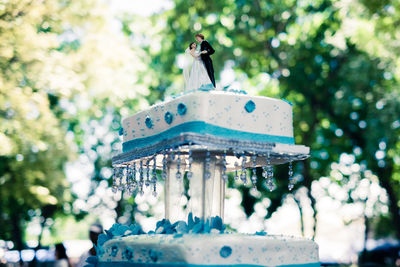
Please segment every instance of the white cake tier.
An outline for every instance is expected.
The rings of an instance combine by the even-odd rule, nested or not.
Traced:
[[[269,236],[238,234],[196,234],[174,235],[151,234],[149,235],[137,235],[122,237],[116,239],[112,239],[103,244],[103,248],[102,253],[99,257],[98,266],[128,266],[128,262],[134,267],[136,262],[143,266],[187,266],[283,266],[302,266],[313,267],[320,266],[318,255],[318,245],[311,240],[300,238],[281,236]]]
[[[222,91],[196,91],[156,105],[148,109],[123,120],[122,124],[123,132],[123,153],[149,146],[177,136],[183,133],[191,133],[233,140],[254,142],[277,143],[294,145],[292,118],[292,105],[286,101],[265,97],[255,96]]]

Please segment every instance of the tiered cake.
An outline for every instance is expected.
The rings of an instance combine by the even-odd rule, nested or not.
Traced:
[[[255,189],[263,181],[271,191],[275,188],[274,180],[273,165],[289,163],[289,191],[294,185],[292,162],[308,158],[310,148],[294,144],[292,116],[292,107],[291,102],[264,97],[251,97],[242,92],[213,91],[201,88],[157,105],[124,120],[120,132],[123,136],[123,153],[113,158],[114,174],[113,190],[121,190],[142,195],[147,187],[157,196],[157,183],[163,181],[165,189],[165,219],[157,223],[156,230],[144,233],[139,225],[124,226],[117,224],[99,238],[97,251],[99,256],[88,260],[92,265],[105,266],[319,266],[318,255],[318,246],[312,240],[283,236],[270,236],[263,232],[252,235],[227,233],[223,224],[225,187],[229,172],[233,172],[233,178],[244,183],[250,182]],[[184,179],[189,180],[188,203],[185,207],[179,205],[179,199],[185,189]],[[256,168],[263,168],[262,177],[257,177]],[[188,214],[188,222],[180,220]]]

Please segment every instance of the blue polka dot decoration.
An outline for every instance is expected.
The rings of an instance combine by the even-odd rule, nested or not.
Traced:
[[[255,103],[251,100],[249,100],[245,105],[245,107],[244,107],[247,112],[250,113],[254,111],[256,107]]]
[[[229,246],[223,246],[220,251],[220,256],[224,258],[225,258],[229,257],[232,253],[232,248]]]
[[[149,128],[153,128],[153,123],[150,117],[146,117],[145,122],[146,126]]]
[[[186,114],[187,110],[187,108],[185,104],[181,103],[179,103],[177,107],[177,111],[180,116],[181,114],[181,116]]]
[[[173,114],[170,112],[166,112],[164,118],[167,124],[171,124],[173,120]]]

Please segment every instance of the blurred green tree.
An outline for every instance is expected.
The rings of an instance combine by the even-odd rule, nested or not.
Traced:
[[[88,208],[75,202],[77,196],[71,193],[70,183],[65,178],[66,162],[84,161],[89,170],[89,176],[93,178],[88,194],[82,199],[88,201],[102,181],[109,182],[110,174],[110,158],[118,149],[119,138],[117,134],[122,116],[148,105],[144,97],[149,94],[148,85],[151,81],[152,71],[147,71],[142,59],[146,57],[137,47],[130,44],[125,36],[119,30],[112,27],[112,15],[108,12],[106,4],[96,0],[84,1],[37,1],[25,0],[0,2],[0,148],[0,223],[3,227],[0,231],[0,239],[12,240],[18,250],[24,247],[24,232],[28,223],[34,218],[38,218],[42,227],[51,227],[56,216],[72,215],[79,219],[88,212]],[[122,215],[124,209],[119,209],[118,218]],[[74,177],[77,182],[85,177]],[[103,206],[107,203],[98,203]]]
[[[0,223],[2,227],[0,234],[0,238],[14,241],[16,249],[22,249],[24,245],[24,228],[31,217],[43,215],[43,226],[47,218],[53,217],[57,212],[63,212],[74,198],[68,189],[69,185],[65,179],[63,167],[65,162],[72,159],[73,155],[69,148],[71,141],[65,139],[65,130],[61,125],[56,115],[52,111],[52,103],[47,90],[43,90],[39,77],[41,77],[51,51],[54,47],[54,37],[50,30],[51,24],[42,18],[49,18],[56,10],[54,3],[50,1],[41,4],[30,1],[1,2],[0,21],[0,116],[0,141],[1,145],[0,158]]]

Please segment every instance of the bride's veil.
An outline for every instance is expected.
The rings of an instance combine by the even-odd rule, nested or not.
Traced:
[[[183,65],[183,73],[185,85],[185,91],[189,90],[189,82],[191,67],[192,69],[193,60],[192,56],[190,54],[190,50],[188,47],[185,51]]]

